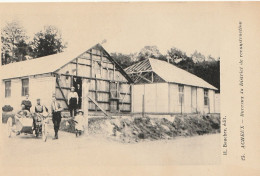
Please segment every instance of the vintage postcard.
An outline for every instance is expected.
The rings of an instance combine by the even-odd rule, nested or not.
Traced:
[[[0,127],[0,175],[41,175],[45,176],[86,175],[179,175],[199,176],[260,175],[260,130],[259,105],[260,94],[259,90],[260,76],[259,70],[260,62],[258,58],[260,49],[260,2],[77,2],[57,2],[53,3],[0,3],[1,56],[0,81],[1,122]]]

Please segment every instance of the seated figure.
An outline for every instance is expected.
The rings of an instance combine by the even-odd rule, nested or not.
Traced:
[[[27,118],[32,117],[29,115],[31,115],[29,111],[25,109],[25,105],[23,103],[21,106],[21,110],[19,110],[15,116],[17,118]]]

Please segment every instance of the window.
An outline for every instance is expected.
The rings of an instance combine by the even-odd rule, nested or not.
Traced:
[[[204,105],[207,106],[208,106],[209,102],[208,94],[208,90],[206,89],[204,89]]]
[[[22,96],[25,96],[29,94],[29,80],[27,77],[26,79],[22,79]]]
[[[5,97],[10,97],[11,95],[11,81],[5,81]]]
[[[119,83],[115,82],[116,83],[111,83],[110,88],[111,97],[112,99],[116,99],[120,98]]]
[[[184,86],[182,85],[178,85],[179,93],[179,103],[180,105],[184,104]]]

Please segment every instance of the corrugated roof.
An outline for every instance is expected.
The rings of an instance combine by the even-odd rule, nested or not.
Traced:
[[[55,71],[61,67],[77,57],[81,54],[83,53],[94,46],[94,44],[89,46],[84,50],[78,51],[72,50],[74,51],[68,51],[43,57],[38,58],[9,64],[0,67],[0,74],[2,79],[14,78],[41,74],[54,72]]]
[[[176,83],[194,86],[199,87],[207,88],[216,90],[218,89],[207,82],[193,74],[190,73],[184,70],[166,62],[167,61],[163,61],[156,59],[148,58],[150,59],[148,59],[152,68],[153,73],[154,72],[164,80],[167,82]],[[127,68],[124,70],[128,70]]]

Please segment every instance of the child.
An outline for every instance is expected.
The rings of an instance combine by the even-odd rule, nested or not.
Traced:
[[[78,113],[75,117],[74,121],[75,123],[76,137],[79,135],[79,136],[83,133],[84,129],[84,115],[83,117],[84,112],[80,109],[79,108]]]

